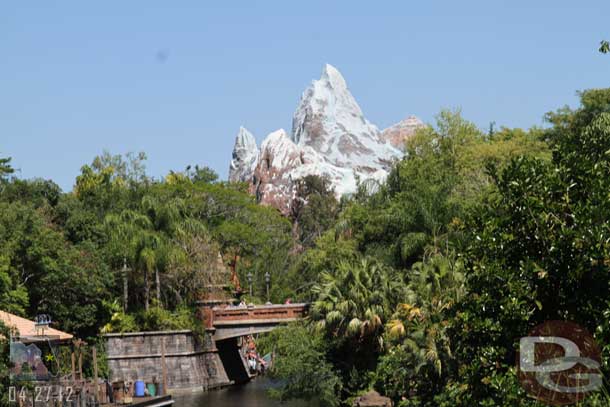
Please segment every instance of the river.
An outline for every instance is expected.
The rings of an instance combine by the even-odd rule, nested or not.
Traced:
[[[282,403],[269,397],[266,391],[273,386],[273,382],[269,378],[263,377],[258,377],[248,383],[241,385],[231,386],[223,389],[186,395],[177,395],[174,397],[175,401],[174,407],[308,407],[317,405],[317,403],[309,403],[302,401],[293,401]]]

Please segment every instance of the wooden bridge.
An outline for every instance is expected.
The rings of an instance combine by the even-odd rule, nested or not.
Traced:
[[[297,304],[234,306],[214,306],[209,316],[212,321],[206,321],[208,326],[212,326],[215,330],[213,337],[214,341],[219,341],[257,333],[269,332],[279,325],[300,319],[306,316],[308,309],[308,304],[304,303]]]

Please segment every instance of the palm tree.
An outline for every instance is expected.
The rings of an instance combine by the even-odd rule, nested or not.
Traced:
[[[175,282],[177,276],[170,274],[181,274],[175,268],[182,269],[189,262],[185,255],[192,257],[197,255],[189,252],[190,247],[184,243],[206,237],[210,234],[204,224],[199,220],[189,215],[187,205],[183,199],[175,197],[169,197],[149,194],[142,198],[142,208],[150,220],[153,230],[143,242],[142,264],[146,266],[145,273],[145,278],[154,272],[157,305],[161,306],[161,292],[162,288],[161,277],[163,271],[164,282]],[[181,301],[179,287],[170,287]]]
[[[158,266],[161,253],[163,249],[162,237],[154,231],[146,231],[141,234],[138,244],[138,249],[136,253],[136,263],[139,269],[143,271],[144,283],[144,300],[145,310],[148,310],[150,306],[150,291],[149,276],[154,273],[156,282],[159,282],[158,271]],[[157,297],[160,301],[160,289],[157,285]]]
[[[175,280],[168,275],[171,267],[177,267],[179,263],[187,264],[184,255],[189,249],[184,246],[184,242],[199,236],[207,237],[209,233],[201,221],[189,216],[184,200],[151,193],[142,198],[139,211],[133,210],[124,210],[117,214],[108,214],[105,219],[105,226],[110,237],[109,246],[111,253],[117,265],[123,263],[123,259],[127,259],[135,276],[138,272],[143,276],[144,308],[148,311],[151,301],[150,290],[151,286],[150,279],[154,278],[156,304],[161,307],[162,283],[162,273],[165,272],[164,279],[171,281]],[[124,296],[123,301],[125,312],[128,304],[128,273],[123,273]]]
[[[314,322],[316,327],[335,337],[360,340],[367,338],[374,338],[380,341],[384,322],[396,303],[400,291],[400,287],[397,280],[393,279],[389,269],[375,262],[365,258],[358,262],[340,262],[335,270],[323,272],[321,276],[321,283],[314,285],[312,289],[317,298],[312,307],[311,318]]]
[[[132,265],[132,271],[137,271],[136,262],[138,255],[141,238],[144,231],[150,229],[151,225],[150,220],[145,216],[138,212],[131,210],[123,210],[120,214],[108,214],[103,222],[110,238],[108,247],[117,265],[125,262],[127,258]],[[127,269],[125,269],[122,276],[123,282],[123,309],[127,312],[128,300],[128,280]]]
[[[313,328],[327,336],[327,342],[330,348],[328,355],[332,362],[338,369],[346,386],[346,394],[364,389],[368,382],[367,376],[359,373],[371,371],[375,366],[383,348],[383,335],[384,325],[402,296],[403,286],[393,270],[369,258],[340,262],[331,270],[321,272],[320,283],[313,286],[312,290],[315,300],[312,305],[309,317]]]
[[[399,305],[386,328],[388,342],[393,346],[398,346],[408,355],[407,359],[413,380],[424,385],[422,378],[439,377],[444,374],[453,357],[451,350],[447,327],[446,313],[458,301],[462,298],[465,292],[464,283],[464,276],[461,262],[444,256],[435,256],[425,262],[416,263],[413,267],[409,276],[410,280],[407,287],[406,302]]]
[[[149,272],[154,274],[157,305],[161,306],[161,281],[159,269],[162,257],[166,255],[169,248],[168,241],[173,234],[176,224],[182,216],[182,200],[176,199],[172,199],[161,201],[157,196],[151,195],[145,195],[142,200],[142,208],[151,221],[154,229],[157,233],[153,236],[149,237],[143,259],[144,263],[147,267],[146,278]],[[145,292],[145,296],[149,297],[149,293]]]
[[[465,292],[463,266],[460,260],[456,260],[451,257],[441,255],[437,255],[423,262],[419,262],[414,264],[409,275],[409,280],[407,290],[407,301],[413,304],[418,304],[429,312],[439,312],[450,308],[458,301],[462,298]]]

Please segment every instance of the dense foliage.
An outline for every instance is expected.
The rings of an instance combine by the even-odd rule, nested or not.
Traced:
[[[426,127],[406,142],[406,157],[396,165],[383,186],[362,185],[358,193],[343,205],[336,221],[293,266],[316,281],[312,293],[311,330],[324,332],[328,343],[326,359],[334,364],[344,383],[339,398],[346,400],[372,386],[402,406],[537,405],[520,387],[514,370],[517,340],[541,321],[555,319],[575,321],[594,333],[604,350],[604,373],[608,368],[609,263],[608,184],[610,177],[610,90],[594,90],[581,93],[581,108],[573,110],[566,108],[547,114],[549,129],[502,129],[485,133],[460,117],[459,112],[442,111],[434,127]],[[383,279],[372,282],[361,264],[374,264],[398,289],[378,300],[387,289]],[[603,392],[587,399],[588,405],[604,405],[608,402]]]
[[[181,172],[171,172],[164,180],[153,180],[145,174],[145,154],[118,156],[105,153],[83,167],[72,192],[63,193],[54,182],[37,179],[23,180],[13,177],[9,158],[0,160],[0,309],[31,318],[40,313],[50,313],[57,327],[83,338],[95,337],[103,326],[106,330],[151,329],[188,325],[188,318],[176,317],[201,296],[202,287],[217,280],[228,285],[228,267],[232,266],[243,280],[249,271],[256,275],[254,294],[261,296],[264,291],[264,271],[270,271],[274,281],[274,293],[283,296],[287,255],[292,246],[290,222],[270,208],[258,205],[239,186],[217,182],[217,177],[209,168],[196,166]]]
[[[164,179],[152,179],[145,173],[145,154],[114,155],[104,153],[82,168],[72,192],[63,192],[54,182],[40,179],[24,180],[14,177],[9,157],[0,159],[0,309],[31,319],[42,313],[51,315],[54,327],[74,334],[92,344],[98,343],[99,332],[115,332],[188,328],[199,332],[203,325],[195,318],[194,305],[205,293],[204,287],[211,285],[231,285],[231,269],[244,281],[247,273],[254,274],[253,291],[255,297],[264,297],[264,272],[271,272],[274,301],[283,301],[288,290],[285,275],[288,253],[292,246],[290,222],[273,209],[257,205],[252,197],[243,191],[243,186],[218,182],[216,174],[207,167],[189,167],[183,172],[172,172]]]
[[[480,130],[457,112],[441,111],[434,126],[424,127],[405,142],[406,157],[395,164],[385,183],[362,182],[354,195],[337,200],[326,179],[310,176],[298,181],[290,218],[284,218],[274,209],[256,204],[243,185],[222,183],[208,167],[188,167],[157,181],[145,175],[145,155],[115,156],[105,153],[83,167],[72,192],[63,192],[51,181],[13,178],[9,159],[0,159],[0,308],[29,317],[41,312],[51,313],[59,328],[92,338],[100,332],[182,328],[196,325],[190,308],[208,284],[226,284],[233,269],[244,287],[248,273],[253,276],[253,301],[265,300],[265,271],[271,272],[273,302],[309,300],[312,308],[307,321],[276,330],[264,339],[261,348],[276,353],[273,375],[280,380],[275,393],[280,399],[303,398],[334,407],[372,388],[392,398],[398,406],[490,406],[537,405],[519,386],[514,366],[518,339],[544,320],[572,320],[590,330],[602,346],[604,374],[609,372],[610,352],[610,90],[582,91],[579,109],[564,108],[546,115],[549,128]],[[586,399],[586,405],[608,405],[602,393]]]

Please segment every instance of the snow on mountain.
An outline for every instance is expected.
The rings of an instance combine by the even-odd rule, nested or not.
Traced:
[[[319,80],[314,80],[302,95],[293,117],[292,135],[288,135],[284,130],[278,130],[268,135],[263,142],[259,151],[251,134],[242,128],[236,139],[230,171],[229,180],[251,181],[250,190],[256,197],[258,202],[276,207],[284,214],[289,214],[295,191],[295,181],[308,175],[318,175],[329,179],[337,197],[356,192],[358,177],[362,182],[371,179],[381,182],[385,179],[393,162],[404,155],[389,138],[384,138],[378,128],[367,120],[348,88],[344,78],[336,68],[326,64]]]
[[[383,130],[381,134],[381,139],[389,143],[396,148],[404,152],[405,145],[405,141],[415,134],[415,131],[420,128],[426,126],[420,119],[415,116],[408,116],[407,118]]]
[[[386,169],[390,166],[392,159],[400,157],[400,152],[380,139],[378,129],[365,118],[359,106],[350,92],[343,77],[335,67],[327,64],[324,68],[320,79],[313,81],[311,85],[303,94],[293,117],[293,127],[292,138],[299,146],[309,146],[320,153],[329,163],[344,168],[354,168],[357,172],[368,173],[373,173],[381,169]]]
[[[258,161],[259,151],[254,136],[246,129],[242,125],[236,137],[229,172],[229,181],[234,182],[250,182]]]

